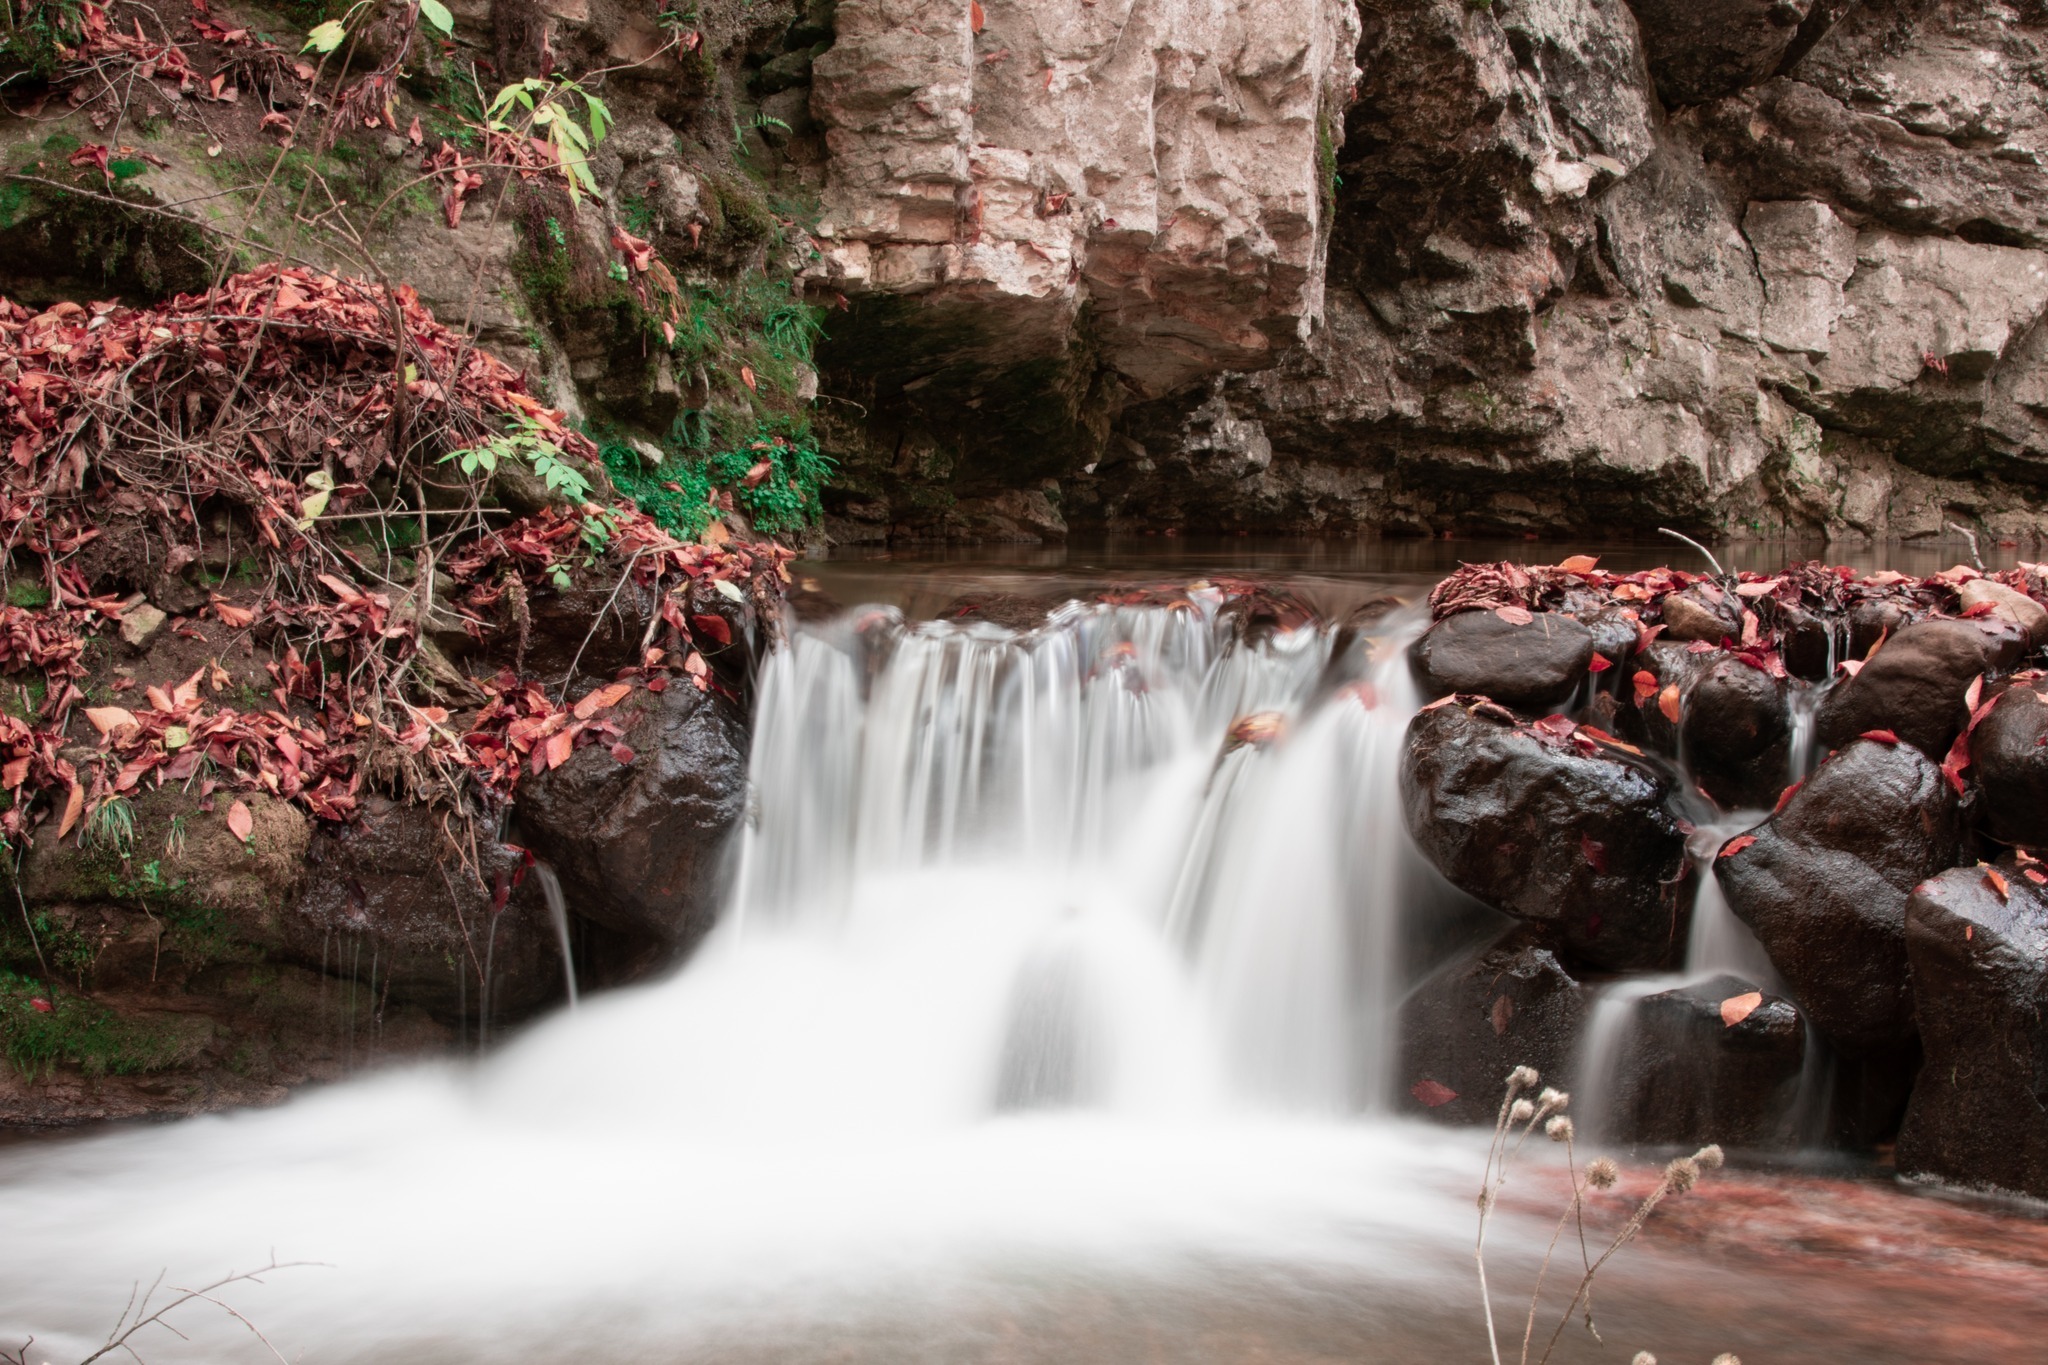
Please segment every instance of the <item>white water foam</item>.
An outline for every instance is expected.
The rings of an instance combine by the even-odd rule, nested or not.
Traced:
[[[1029,1277],[1037,1265],[1168,1268],[1207,1256],[1341,1262],[1415,1295],[1418,1276],[1460,1298],[1470,1191],[1482,1138],[1354,1117],[1386,1093],[1405,845],[1394,787],[1400,736],[1414,703],[1401,650],[1419,622],[1391,620],[1374,648],[1337,650],[1333,631],[1307,627],[1252,646],[1236,639],[1216,593],[1177,607],[1069,607],[1038,632],[906,622],[877,610],[804,635],[767,665],[734,906],[694,962],[670,981],[592,999],[533,1028],[484,1062],[416,1067],[302,1096],[281,1108],[14,1152],[0,1162],[0,1342],[33,1332],[50,1359],[75,1358],[113,1319],[132,1279],[188,1284],[277,1257],[326,1261],[232,1295],[296,1359],[481,1360],[572,1347],[590,1358],[671,1360],[747,1320],[858,1310],[883,1298]],[[189,1344],[157,1334],[151,1361],[267,1359],[234,1320],[188,1310]],[[1257,710],[1280,713],[1279,738],[1230,747],[1231,722]]]

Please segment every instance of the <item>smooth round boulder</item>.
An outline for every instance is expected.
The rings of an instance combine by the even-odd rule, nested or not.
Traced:
[[[1569,701],[1586,677],[1596,641],[1592,631],[1571,616],[1555,613],[1535,613],[1525,622],[1492,610],[1471,610],[1454,614],[1435,623],[1410,649],[1411,666],[1425,693],[1432,698],[1457,693],[1486,697],[1519,710],[1541,715]]]
[[[1523,923],[1450,959],[1413,989],[1401,1007],[1397,1106],[1454,1124],[1492,1123],[1509,1073],[1517,1066],[1535,1066],[1547,1084],[1570,1088],[1570,1070],[1589,995],[1559,960],[1551,934],[1540,927]]]
[[[1897,1168],[1906,1174],[2048,1198],[2048,894],[2029,874],[2043,869],[2008,856],[1993,867],[1957,867],[1918,887],[1907,909],[1905,939],[1926,1053],[1896,1146]]]
[[[1739,639],[1742,633],[1740,608],[1736,601],[1711,584],[1697,583],[1681,592],[1666,595],[1658,606],[1665,627],[1663,638],[1678,642],[1701,642],[1717,645],[1725,639]]]
[[[2048,693],[2041,682],[2032,682],[2011,686],[1998,699],[1970,735],[1972,770],[1984,797],[1981,807],[1990,832],[2008,843],[2048,848]]]
[[[2010,622],[1988,617],[1976,620],[1936,619],[1911,624],[1886,640],[1853,676],[1833,688],[1817,714],[1817,735],[1825,748],[1841,748],[1868,731],[1888,731],[1940,762],[1969,718],[1966,695],[1972,682],[1984,674],[2010,668],[2026,653],[2026,635]]]
[[[1692,776],[1716,803],[1725,808],[1769,806],[1789,781],[1791,736],[1787,680],[1724,652],[1699,674],[1682,698],[1681,725],[1685,754]]]
[[[1752,1148],[1783,1145],[1794,1140],[1798,1094],[1805,1055],[1806,1029],[1793,1002],[1726,974],[1644,997],[1635,1003],[1628,1036],[1607,1086],[1607,1113],[1597,1116],[1603,1137],[1622,1142],[1689,1145],[1711,1142]]]
[[[1958,797],[1936,765],[1909,744],[1862,739],[1837,752],[1791,795],[1773,817],[1724,846],[1714,866],[1730,907],[1754,931],[1802,1009],[1833,1045],[1852,1057],[1900,1056],[1916,1036],[1912,998],[1907,984],[1904,936],[1906,901],[1917,883],[1955,863],[1963,836]]]
[[[1666,807],[1667,785],[1657,773],[1582,735],[1515,723],[1500,707],[1445,704],[1421,711],[1410,724],[1401,778],[1406,823],[1419,848],[1452,884],[1497,910],[1552,927],[1573,960],[1609,970],[1655,967],[1671,962],[1684,945],[1693,879],[1684,877],[1685,837]]]

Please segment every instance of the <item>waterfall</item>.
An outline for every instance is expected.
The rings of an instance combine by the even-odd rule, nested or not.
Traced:
[[[738,893],[725,936],[735,944],[758,940],[878,942],[926,912],[932,886],[975,887],[946,913],[1008,926],[970,949],[1002,986],[969,1017],[930,1020],[931,1027],[988,1038],[984,1077],[955,1076],[962,1089],[1010,1104],[1168,1102],[1340,1113],[1377,1104],[1387,1093],[1402,864],[1408,855],[1396,790],[1401,736],[1417,701],[1403,652],[1422,620],[1398,615],[1365,650],[1335,651],[1335,631],[1313,624],[1244,642],[1212,589],[1167,606],[1067,605],[1036,630],[1021,633],[982,623],[914,623],[877,608],[802,633],[766,666]]]
[[[532,869],[541,887],[557,937],[563,965],[566,999],[572,1011],[579,1005],[579,998],[566,902],[562,886],[552,866],[544,861],[536,861]]]

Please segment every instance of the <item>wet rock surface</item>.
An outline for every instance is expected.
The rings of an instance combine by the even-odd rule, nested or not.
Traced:
[[[2038,847],[2048,845],[2048,692],[2039,681],[2014,684],[1999,697],[1970,734],[1970,752],[1975,779],[1982,793],[1982,810],[1987,829],[2000,840]]]
[[[1609,1083],[1612,1089],[1606,1129],[1617,1140],[1658,1144],[1718,1143],[1751,1147],[1782,1145],[1792,1134],[1806,1042],[1805,1027],[1794,1003],[1732,976],[1723,975],[1646,997],[1635,1004],[1631,1031]]]
[[[1967,696],[1972,683],[1989,672],[2010,668],[2023,656],[2027,645],[2017,628],[1999,621],[1940,619],[1910,624],[1882,642],[1854,676],[1830,691],[1817,716],[1817,733],[1824,747],[1839,749],[1869,731],[1888,730],[1939,763],[1971,716]]]
[[[1905,969],[1905,905],[1914,886],[1957,861],[1963,833],[1957,796],[1940,770],[1910,744],[1860,740],[1835,754],[1789,797],[1779,812],[1742,837],[1754,842],[1725,846],[1715,865],[1729,905],[1755,933],[1817,1028],[1843,1053],[1864,1057],[1897,1054],[1912,1045],[1916,1015]]]
[[[2005,857],[1996,866],[1953,868],[1916,889],[1907,910],[1905,936],[1926,1056],[1899,1137],[1896,1159],[1903,1173],[2048,1197],[2048,896],[2027,871],[2041,872],[2040,866]]]
[[[1401,782],[1407,823],[1420,849],[1451,883],[1500,911],[1551,927],[1578,960],[1606,968],[1643,968],[1669,963],[1684,944],[1691,886],[1682,877],[1685,838],[1665,804],[1669,789],[1659,776],[1588,739],[1581,745],[1521,724],[1497,707],[1452,704],[1421,712],[1411,724]]]
[[[1410,655],[1418,681],[1432,698],[1456,692],[1488,697],[1514,708],[1541,713],[1564,705],[1583,683],[1596,646],[1593,632],[1573,618],[1548,612],[1525,620],[1509,619],[1494,611],[1466,611],[1441,619],[1412,646]]]
[[[1561,963],[1550,933],[1537,926],[1519,925],[1454,957],[1412,990],[1400,1009],[1401,1054],[1397,1074],[1400,1108],[1448,1122],[1486,1125],[1495,1119],[1507,1076],[1519,1065],[1535,1066],[1548,1084],[1569,1089],[1575,1050],[1590,995]]]
[[[626,762],[604,745],[578,750],[565,763],[522,786],[517,806],[518,830],[537,855],[554,865],[575,912],[638,942],[655,960],[670,961],[708,931],[715,912],[727,843],[744,811],[748,734],[746,717],[734,702],[680,680],[659,694],[639,693],[619,717],[630,758]]]

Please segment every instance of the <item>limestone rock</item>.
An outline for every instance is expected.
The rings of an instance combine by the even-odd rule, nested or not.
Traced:
[[[948,0],[842,0],[836,11],[836,43],[815,60],[813,108],[831,148],[820,237],[823,280],[847,295],[919,296],[915,326],[961,325],[971,339],[948,347],[955,360],[998,368],[1063,356],[1083,302],[1094,312],[1097,343],[1106,362],[1142,393],[1165,393],[1215,370],[1261,365],[1302,338],[1320,311],[1328,207],[1323,179],[1343,98],[1353,79],[1357,22],[1351,6],[1264,0],[1218,10],[1174,0],[1120,0],[1063,10],[990,0],[977,33],[968,7]]]
[[[2016,684],[2003,693],[1970,736],[1971,771],[1983,794],[1982,811],[1989,830],[1999,839],[2026,845],[2037,852],[2048,852],[2048,694],[2039,683]]]

